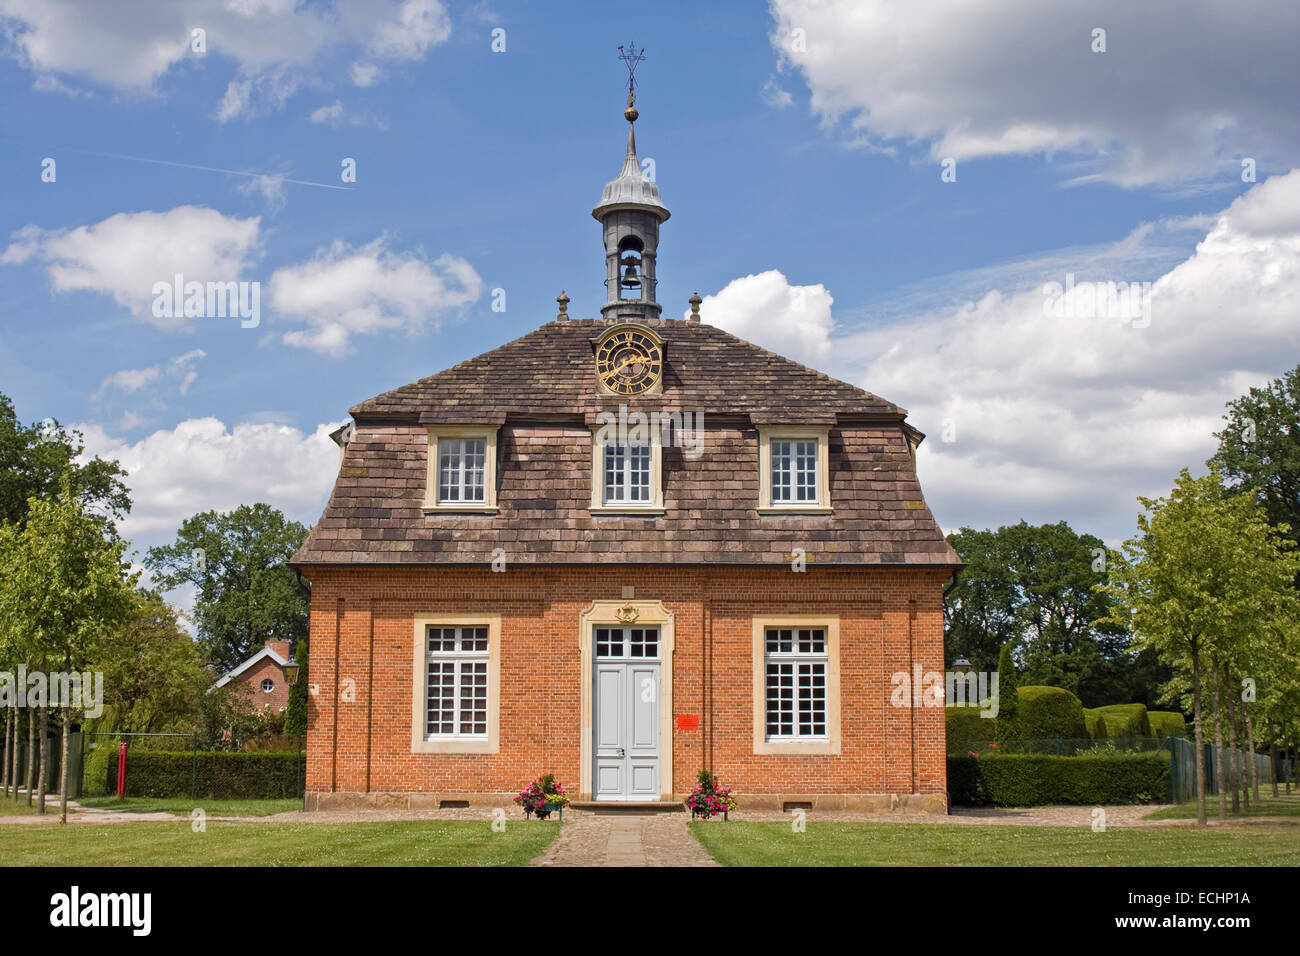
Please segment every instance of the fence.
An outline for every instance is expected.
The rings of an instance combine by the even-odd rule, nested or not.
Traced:
[[[58,795],[60,789],[61,777],[61,758],[62,738],[60,733],[48,733],[46,740],[46,793]],[[81,754],[82,742],[80,732],[69,732],[69,797],[75,799],[81,795],[80,785],[82,774]],[[32,749],[29,737],[24,735],[19,738],[17,746],[19,765],[16,778],[25,790],[28,768],[32,764],[39,768],[39,743]],[[5,741],[0,743],[0,765],[12,770],[12,754],[5,749]],[[34,786],[39,786],[33,771]]]
[[[1188,802],[1196,799],[1195,744],[1190,739],[1166,737],[1167,744],[1171,750],[1171,770],[1170,785],[1172,803]],[[1245,761],[1253,757],[1260,784],[1273,783],[1275,766],[1268,754],[1260,754],[1241,748],[1234,749],[1225,747],[1223,751],[1225,763],[1225,776],[1232,773],[1234,765],[1239,766],[1243,775],[1249,771]],[[1218,795],[1217,766],[1217,753],[1212,743],[1203,743],[1207,795]]]

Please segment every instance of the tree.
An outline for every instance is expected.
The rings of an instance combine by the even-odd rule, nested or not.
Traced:
[[[999,533],[964,527],[946,538],[966,564],[947,593],[944,607],[945,651],[950,662],[959,658],[968,659],[975,671],[988,672],[996,668],[1001,648],[1016,637],[1018,632],[1017,611],[1019,600],[1015,575],[1002,548]]]
[[[1142,645],[1155,648],[1167,662],[1191,677],[1197,776],[1197,821],[1206,823],[1203,706],[1203,682],[1207,666],[1218,699],[1218,662],[1238,656],[1252,632],[1275,632],[1300,620],[1292,582],[1300,568],[1300,555],[1269,525],[1262,510],[1246,496],[1226,494],[1216,469],[1196,480],[1184,468],[1167,499],[1138,498],[1145,511],[1138,516],[1138,535],[1124,543],[1123,551],[1112,555],[1110,582],[1101,586],[1116,602],[1115,622],[1131,629]]]
[[[999,740],[1010,740],[1019,738],[1018,713],[1019,709],[1018,676],[1015,664],[1012,657],[1012,648],[1010,643],[1003,645],[1000,653],[997,670],[998,676],[998,713],[996,721],[996,734]]]
[[[122,481],[126,474],[118,463],[95,457],[83,462],[84,443],[80,432],[62,427],[55,420],[24,426],[18,419],[11,399],[0,393],[0,520],[8,520],[20,526],[26,522],[31,499],[46,500],[58,495],[61,475],[69,472],[76,497],[87,511],[97,515],[110,526],[130,511],[129,490]]]
[[[88,514],[70,468],[60,478],[60,495],[52,500],[30,499],[26,523],[9,554],[11,563],[0,599],[0,613],[6,625],[25,637],[24,643],[39,650],[42,661],[62,665],[62,675],[69,675],[90,661],[106,635],[129,614],[133,600],[132,591],[137,575],[124,560],[125,543],[108,534],[103,520]],[[76,702],[67,699],[67,679],[61,682],[60,700],[62,721],[60,822],[66,822],[69,732]],[[42,722],[42,775],[46,758],[44,718]]]
[[[103,673],[105,690],[104,713],[96,728],[146,733],[191,730],[197,717],[199,697],[211,684],[211,676],[203,669],[199,648],[179,624],[178,613],[155,592],[136,590],[130,614],[114,634],[97,649],[94,666]]]
[[[1020,676],[1025,683],[1057,686],[1072,691],[1089,706],[1137,701],[1152,704],[1150,689],[1169,676],[1154,654],[1134,648],[1131,634],[1111,620],[1111,598],[1093,588],[1106,574],[1104,542],[1094,536],[1076,533],[1066,522],[1031,527],[1024,521],[992,531],[964,528],[947,538],[966,564],[949,593],[945,608],[946,651],[950,658],[967,657],[978,671],[996,668],[1001,648],[1011,643],[1024,667]]]
[[[1265,510],[1270,523],[1276,527],[1287,525],[1286,537],[1300,543],[1300,382],[1299,366],[1261,388],[1252,387],[1246,395],[1227,403],[1226,427],[1215,435],[1220,445],[1209,463],[1221,471],[1229,489],[1250,494]]]
[[[209,660],[224,671],[236,666],[271,639],[288,640],[295,646],[307,639],[309,594],[287,562],[306,537],[308,529],[266,504],[258,503],[223,514],[208,510],[184,521],[173,544],[149,549],[144,563],[155,575],[155,583],[166,592],[187,583],[196,588],[194,616],[201,648]]]

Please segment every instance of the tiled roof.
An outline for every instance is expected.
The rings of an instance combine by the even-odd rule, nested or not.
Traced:
[[[552,322],[522,338],[442,372],[359,404],[351,410],[356,422],[330,501],[292,564],[491,564],[494,549],[502,548],[508,564],[673,563],[781,565],[796,548],[806,551],[811,568],[823,563],[948,567],[960,564],[922,498],[901,409],[869,393],[792,362],[705,324],[663,319],[655,327],[667,340],[663,395],[624,399],[596,395],[590,340],[608,325],[601,319]],[[632,410],[676,409],[704,413],[704,453],[693,459],[674,446],[663,449],[664,515],[655,517],[591,515],[592,423],[597,413],[624,400]],[[498,513],[487,515],[424,514],[428,445],[426,423],[502,423],[498,439]],[[758,424],[830,424],[831,516],[759,515]]]
[[[417,418],[423,423],[482,422],[484,415],[530,416],[567,415],[617,406],[621,399],[597,394],[590,341],[609,325],[603,319],[553,321],[516,340],[429,377],[365,401],[350,410],[354,418]],[[710,325],[679,320],[650,320],[645,323],[667,338],[663,396],[640,398],[638,406],[703,410],[707,416],[739,415],[783,424],[813,423],[856,417],[901,419],[907,412],[874,395],[768,351]]]

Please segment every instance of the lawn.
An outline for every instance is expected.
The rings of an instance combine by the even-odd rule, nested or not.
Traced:
[[[1280,787],[1278,799],[1271,798],[1271,785],[1261,786],[1261,801],[1258,805],[1252,800],[1250,809],[1233,814],[1229,794],[1228,819],[1260,817],[1300,818],[1300,793],[1294,792],[1288,796]],[[1173,819],[1195,819],[1197,803],[1193,802],[1169,806],[1148,815],[1146,819],[1158,820]],[[1212,820],[1217,819],[1218,809],[1218,795],[1209,795],[1207,799],[1207,816]]]
[[[298,798],[278,799],[209,799],[128,797],[120,800],[115,796],[100,797],[86,797],[77,801],[81,806],[92,809],[116,810],[133,813],[167,812],[188,818],[194,808],[201,808],[208,817],[219,816],[262,817],[284,812],[302,810],[302,800]]]
[[[1293,866],[1300,857],[1300,827],[1266,826],[1206,830],[1193,827],[1114,829],[1099,834],[1089,828],[996,826],[947,824],[806,823],[806,833],[793,833],[791,823],[728,822],[690,823],[692,832],[711,855],[724,865],[737,866],[1225,866],[1232,865]]]
[[[16,804],[10,796],[5,795],[0,790],[0,816],[26,814],[35,812],[35,807],[28,808],[25,793],[19,795],[19,800]],[[57,802],[53,806],[53,812],[57,815],[58,811]],[[51,808],[50,803],[47,799],[47,814]]]
[[[413,821],[334,824],[284,823],[207,823],[205,832],[192,832],[190,821],[122,823],[106,825],[0,825],[0,859],[7,866],[69,865],[74,866],[354,866],[523,866],[544,850],[559,832],[559,826],[511,822],[503,832],[492,832],[491,821]]]

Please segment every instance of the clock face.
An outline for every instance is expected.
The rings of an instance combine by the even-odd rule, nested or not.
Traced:
[[[633,329],[619,329],[613,331],[599,342],[596,352],[596,367],[598,376],[603,385],[613,393],[627,395],[643,393],[654,387],[661,378],[663,366],[662,349],[652,338]]]

